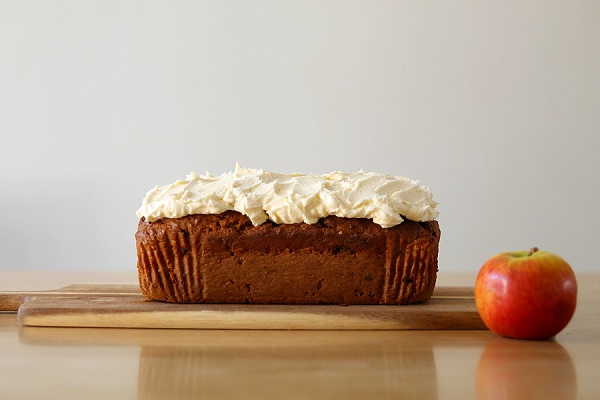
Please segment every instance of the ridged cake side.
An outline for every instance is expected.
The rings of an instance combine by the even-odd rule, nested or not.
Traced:
[[[390,228],[383,228],[367,219],[326,217],[313,224],[276,224],[269,221],[254,227],[249,218],[235,211],[228,211],[220,214],[201,214],[149,222],[141,218],[136,235],[139,281],[142,293],[150,299],[178,303],[323,304],[409,304],[427,301],[433,292],[437,274],[437,262],[440,231],[436,221],[422,222],[407,221]]]

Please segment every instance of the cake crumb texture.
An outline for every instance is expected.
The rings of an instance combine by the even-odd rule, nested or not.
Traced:
[[[138,272],[141,291],[148,299],[177,303],[320,304],[408,304],[425,302],[431,297],[435,284],[438,266],[438,251],[440,231],[437,221],[417,222],[407,220],[392,228],[383,228],[369,219],[328,216],[315,223],[277,224],[270,220],[256,227],[247,216],[235,211],[227,211],[220,214],[199,214],[176,218],[166,218],[151,222],[141,217],[135,234],[138,259]]]

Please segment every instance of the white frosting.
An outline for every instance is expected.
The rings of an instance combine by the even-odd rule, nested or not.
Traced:
[[[400,224],[403,220],[402,216],[413,221],[431,221],[437,217],[436,203],[433,199],[429,188],[412,179],[375,173],[361,172],[354,173],[334,172],[325,175],[305,174],[279,174],[257,169],[243,168],[237,164],[234,172],[215,177],[209,174],[200,177],[195,173],[188,174],[185,180],[179,180],[167,186],[157,186],[148,192],[137,212],[138,217],[153,221],[164,218],[176,218],[192,214],[216,214],[231,210],[237,211],[249,217],[254,225],[259,225],[269,219],[276,223],[314,223],[327,215],[351,218],[368,218],[385,228]]]

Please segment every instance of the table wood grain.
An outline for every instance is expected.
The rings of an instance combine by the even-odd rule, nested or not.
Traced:
[[[600,381],[597,367],[600,354],[600,273],[578,276],[580,290],[577,310],[571,324],[552,341],[526,341],[503,339],[486,330],[342,331],[266,330],[218,330],[31,327],[19,324],[16,312],[0,312],[0,399],[184,399],[188,398],[217,399],[360,399],[368,398],[387,399],[600,399]],[[85,276],[81,273],[55,272],[42,278],[29,272],[0,271],[0,290],[46,290],[77,282],[135,284],[135,275],[103,273]],[[441,275],[439,285],[468,286],[474,284],[475,274]]]

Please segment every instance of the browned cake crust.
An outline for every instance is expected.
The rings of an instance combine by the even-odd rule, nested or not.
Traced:
[[[136,235],[139,281],[142,293],[150,299],[178,303],[324,304],[407,304],[423,302],[430,298],[435,285],[438,265],[437,261],[440,231],[436,221],[419,223],[408,220],[392,228],[383,228],[367,219],[327,217],[314,224],[276,224],[269,221],[254,227],[248,217],[233,211],[215,215],[190,215],[186,217],[149,222],[141,218]]]

